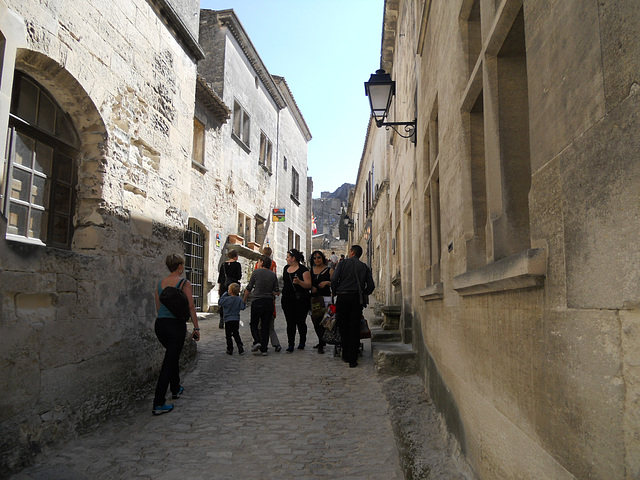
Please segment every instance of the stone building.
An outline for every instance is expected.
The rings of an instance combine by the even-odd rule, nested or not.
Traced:
[[[403,122],[418,118],[414,143],[390,130],[369,126],[350,214],[354,222],[353,240],[365,246],[378,281],[377,302],[401,307],[401,334],[417,354],[426,389],[479,479],[628,479],[640,477],[640,409],[640,268],[640,152],[640,12],[632,0],[598,2],[529,0],[386,0],[384,9],[381,66],[397,83],[388,121]]]
[[[0,388],[4,393],[0,405],[0,476],[25,465],[43,446],[68,438],[127,406],[132,398],[148,395],[164,354],[152,330],[156,312],[152,294],[157,281],[166,271],[163,260],[168,253],[185,252],[200,309],[207,308],[209,284],[216,281],[215,264],[229,236],[249,226],[251,241],[270,234],[276,243],[307,241],[306,142],[311,138],[284,78],[270,76],[254,51],[242,52],[251,42],[227,35],[228,50],[206,52],[199,44],[199,1],[153,0],[102,2],[92,0],[45,2],[0,0],[0,130],[8,131],[6,155],[2,156],[0,220]],[[216,55],[228,55],[231,67],[246,69],[234,78],[250,91],[246,96],[236,84],[222,88],[197,67],[207,54],[207,63]],[[254,117],[249,131],[233,129],[238,117],[234,99]],[[285,223],[269,227],[270,208],[287,208]],[[303,177],[294,191],[294,170]],[[194,355],[195,347],[187,340],[187,354]],[[275,250],[282,256],[286,246],[278,245]],[[263,217],[263,231],[255,218]],[[217,247],[217,232],[223,247]]]
[[[310,235],[307,170],[307,144],[311,139],[311,134],[284,78],[269,73],[233,10],[216,11],[202,10],[200,14],[200,43],[207,56],[197,66],[204,96],[198,99],[194,121],[195,129],[194,144],[200,147],[194,151],[191,175],[193,201],[189,221],[195,236],[202,244],[201,253],[195,261],[199,262],[198,272],[203,272],[203,310],[217,302],[217,289],[210,289],[216,283],[221,262],[227,260],[226,253],[231,247],[238,251],[245,270],[242,280],[247,282],[261,246],[269,245],[274,250],[274,258],[279,266],[284,266],[286,251],[292,246],[305,251]],[[213,94],[230,110],[231,118],[226,124],[216,112],[219,108],[214,100],[206,101]],[[284,210],[284,221],[273,222],[273,209]]]

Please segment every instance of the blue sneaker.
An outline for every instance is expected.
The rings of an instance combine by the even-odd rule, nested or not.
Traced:
[[[166,405],[158,406],[154,406],[152,411],[153,415],[160,415],[162,414],[171,412],[174,408],[175,407],[171,404],[164,404]]]
[[[184,391],[184,389],[181,385],[177,393],[174,393],[172,396],[173,399],[177,399],[180,398],[180,397]]]

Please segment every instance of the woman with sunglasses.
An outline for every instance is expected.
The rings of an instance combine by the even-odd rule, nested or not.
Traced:
[[[287,252],[286,260],[287,264],[283,270],[283,281],[282,298],[281,302],[286,321],[287,327],[288,348],[286,349],[286,353],[290,354],[294,351],[296,328],[301,339],[297,349],[304,349],[305,347],[307,330],[306,319],[310,306],[310,295],[309,290],[312,286],[311,277],[308,268],[303,265],[304,261],[304,255],[296,249],[292,249]]]
[[[312,283],[311,296],[322,296],[325,308],[332,302],[331,293],[331,280],[334,270],[328,266],[328,262],[323,252],[317,250],[312,253],[312,264],[311,275]],[[325,343],[323,340],[324,328],[320,323],[323,318],[314,319],[312,316],[312,322],[319,341],[317,348],[319,354],[323,354]]]

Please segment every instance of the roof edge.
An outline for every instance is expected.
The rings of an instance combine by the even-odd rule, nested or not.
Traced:
[[[227,27],[236,40],[260,79],[280,110],[286,107],[286,103],[280,91],[277,87],[274,80],[266,67],[233,9],[215,11],[219,21],[223,25]]]

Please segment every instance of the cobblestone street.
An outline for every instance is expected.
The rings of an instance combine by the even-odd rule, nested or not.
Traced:
[[[133,406],[127,414],[102,425],[96,431],[38,456],[36,464],[11,477],[15,480],[146,479],[221,479],[244,478],[269,479],[310,479],[333,478],[366,479],[404,479],[401,472],[386,399],[372,363],[370,340],[365,341],[365,351],[358,368],[350,368],[328,348],[323,356],[311,347],[318,342],[309,318],[307,348],[285,355],[286,339],[284,318],[279,308],[276,328],[284,350],[277,354],[270,346],[268,357],[255,356],[250,352],[249,309],[243,313],[242,339],[247,350],[243,356],[225,354],[224,332],[218,328],[218,317],[213,315],[201,321],[202,333],[197,362],[194,368],[181,376],[185,392],[181,398],[173,401],[176,408],[171,413],[155,417],[151,415],[152,391],[148,393],[148,399]]]

